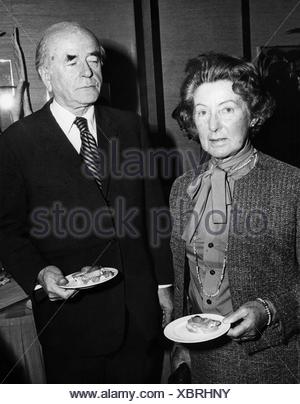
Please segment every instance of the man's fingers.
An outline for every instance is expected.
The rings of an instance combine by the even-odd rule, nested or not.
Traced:
[[[59,274],[51,285],[49,285],[49,289],[50,289],[48,294],[49,298],[51,301],[60,299],[67,299],[73,295],[75,291],[74,289],[65,289],[61,286],[68,284],[68,281],[63,275]]]
[[[51,302],[59,300],[65,300],[63,298],[55,295],[51,295],[50,297],[50,293],[48,296],[50,301],[53,301]]]
[[[58,279],[57,284],[57,285],[61,286],[65,285],[69,283],[67,279],[64,277],[60,278],[62,279]]]
[[[82,273],[86,273],[90,272],[92,268],[95,268],[91,266],[86,266],[82,268],[81,268],[80,272]]]
[[[58,267],[53,266],[49,266],[41,270],[38,276],[39,283],[41,284],[47,293],[50,300],[53,301],[60,299],[64,299],[65,300],[71,297],[77,291],[74,289],[64,289],[63,286],[68,284],[68,280],[64,276],[62,272]]]
[[[68,290],[58,287],[54,288],[53,286],[53,290],[50,292],[48,294],[49,299],[52,301],[61,299],[66,300],[76,293],[76,290],[72,289],[68,289]]]

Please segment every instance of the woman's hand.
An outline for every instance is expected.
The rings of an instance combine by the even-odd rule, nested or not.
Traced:
[[[235,341],[240,341],[255,340],[261,335],[263,330],[266,326],[268,321],[268,317],[265,310],[263,306],[260,302],[256,301],[249,301],[240,307],[238,310],[227,316],[224,318],[223,322],[227,324],[230,323],[232,326],[228,332],[227,335]]]

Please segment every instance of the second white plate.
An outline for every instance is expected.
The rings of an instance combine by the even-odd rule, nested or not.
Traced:
[[[200,314],[194,314],[179,318],[170,323],[165,327],[164,332],[165,336],[169,339],[176,342],[187,343],[196,343],[208,341],[219,337],[227,332],[230,328],[230,324],[224,324],[222,321],[224,317],[220,315],[208,313],[202,313]],[[189,331],[186,327],[187,321],[193,316],[198,315],[204,318],[221,321],[221,324],[217,330],[209,332],[201,332],[194,333]]]

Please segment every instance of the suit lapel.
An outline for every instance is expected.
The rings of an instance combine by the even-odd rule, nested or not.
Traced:
[[[82,159],[57,123],[50,110],[50,103],[47,103],[41,111],[40,128],[38,128],[39,139],[40,139],[44,152],[48,155],[55,154],[57,160],[63,172],[62,175],[66,175],[66,182],[72,182],[76,177],[82,187],[87,187],[87,192],[92,193],[97,193],[104,196],[95,181],[84,174]]]
[[[73,177],[74,175],[78,176],[78,172],[81,168],[82,162],[81,158],[60,127],[53,116],[50,110],[49,103],[45,105],[45,106],[41,112],[43,113],[42,118],[40,121],[39,136],[42,142],[43,147],[46,153],[54,153],[58,156],[57,160],[69,176]]]

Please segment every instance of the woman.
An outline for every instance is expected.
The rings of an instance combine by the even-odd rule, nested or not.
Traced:
[[[211,157],[208,162],[178,178],[173,185],[170,197],[171,212],[173,217],[172,248],[175,272],[175,318],[194,313],[215,313],[225,316],[224,322],[231,324],[227,335],[205,343],[181,345],[177,344],[173,352],[173,369],[177,368],[182,362],[188,363],[192,372],[192,383],[299,383],[298,365],[299,355],[299,287],[300,239],[300,170],[272,158],[254,149],[250,140],[252,135],[273,112],[273,102],[263,89],[254,66],[240,59],[221,54],[208,53],[191,60],[186,69],[187,74],[181,89],[181,101],[173,114],[183,131],[195,140],[200,141],[202,147]]]

